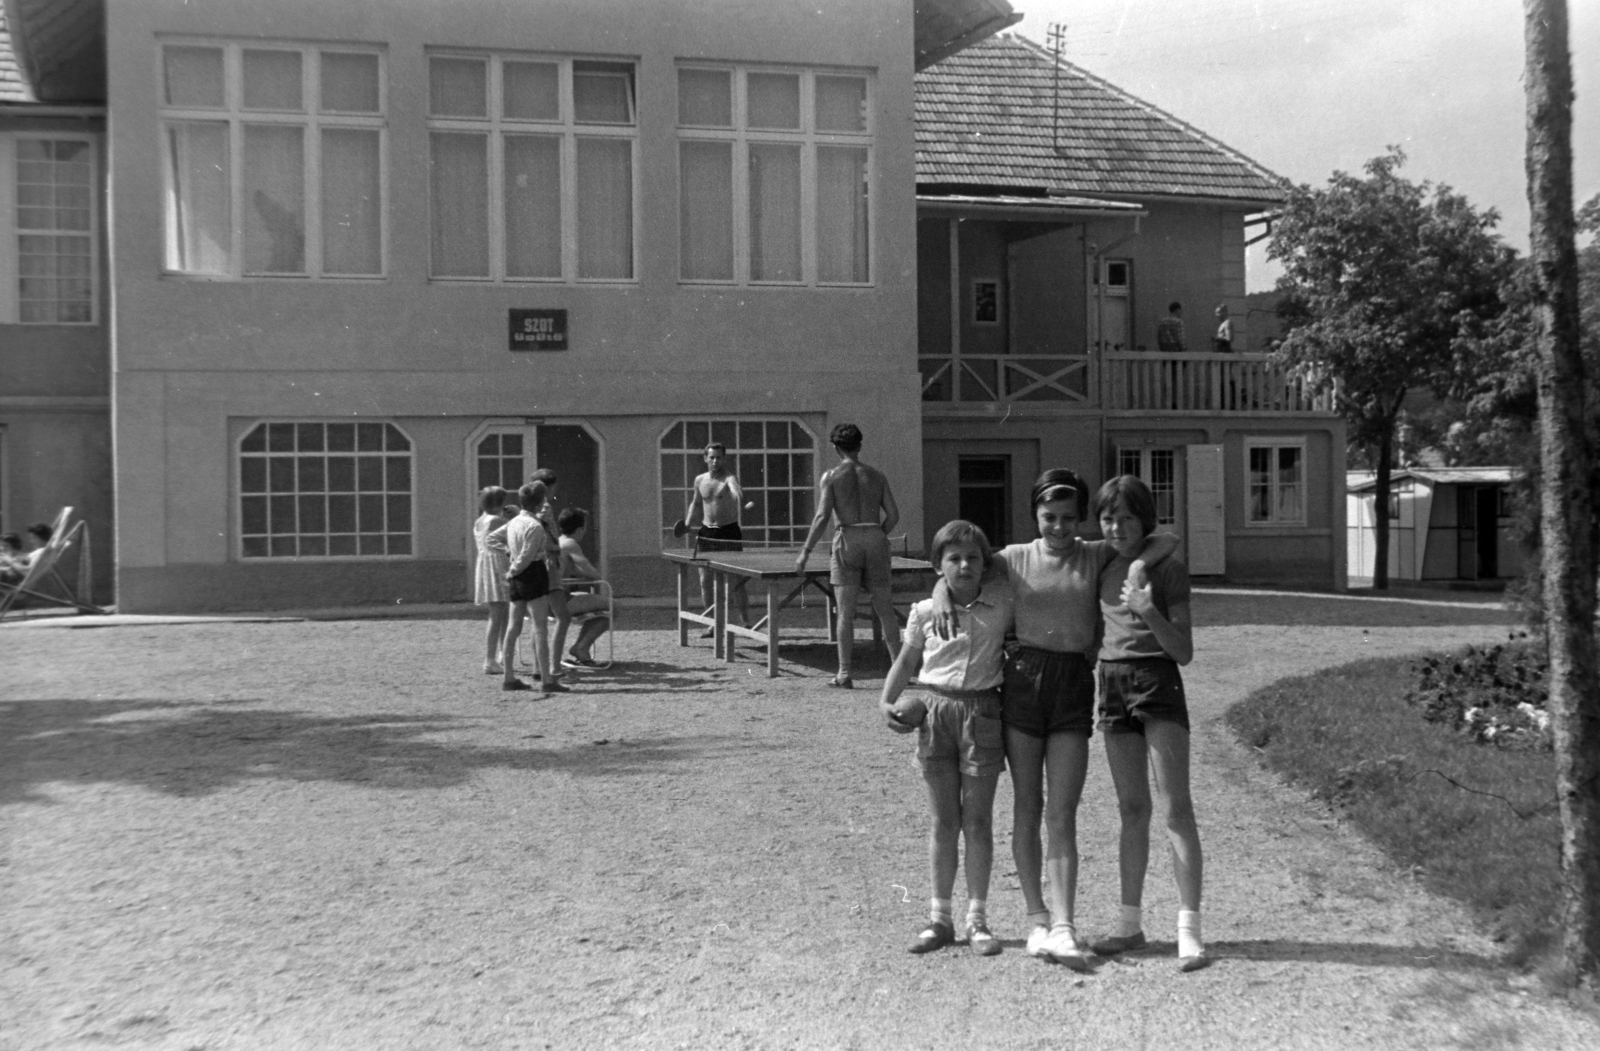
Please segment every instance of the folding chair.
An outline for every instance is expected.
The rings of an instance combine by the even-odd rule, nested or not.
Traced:
[[[23,596],[56,606],[71,606],[82,612],[102,615],[107,611],[83,600],[89,593],[91,565],[87,522],[80,520],[69,529],[67,525],[73,509],[69,506],[61,509],[51,526],[51,539],[41,548],[21,580],[15,583],[0,583],[0,620],[14,611],[27,615],[18,605]],[[68,586],[59,573],[56,563],[80,536],[82,540],[77,590]],[[61,593],[52,594],[40,588],[51,583]]]
[[[604,614],[608,619],[610,625],[604,636],[607,646],[607,660],[597,663],[597,669],[606,669],[614,664],[615,607],[613,591],[609,582],[602,580],[574,580],[569,582],[570,597],[577,597],[590,589],[605,600]],[[531,618],[518,643],[519,659],[530,668],[536,666],[531,640]],[[569,642],[573,638],[571,631],[578,629],[582,622],[581,618],[600,614],[601,610],[595,610],[575,616],[569,629]],[[563,655],[554,653],[552,648],[552,660],[559,666]]]

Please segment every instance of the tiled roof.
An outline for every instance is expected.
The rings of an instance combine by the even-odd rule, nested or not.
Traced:
[[[12,46],[10,33],[6,21],[4,6],[0,3],[0,103],[11,102],[31,102],[33,98],[22,77]]]
[[[1068,62],[1060,62],[1059,126],[1053,143],[1055,59],[1047,49],[1024,38],[1008,34],[975,45],[916,74],[915,112],[918,184],[1001,187],[1077,195],[1198,197],[1264,204],[1283,200],[1285,180],[1197,129]]]

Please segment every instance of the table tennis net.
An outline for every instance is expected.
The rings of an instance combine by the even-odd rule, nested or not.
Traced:
[[[725,541],[709,538],[702,543],[695,529],[681,538],[674,538],[671,528],[663,530],[663,550],[681,549],[699,555],[727,550]],[[739,543],[742,551],[748,553],[783,553],[797,556],[803,548],[803,538],[766,538],[745,536]],[[908,533],[895,533],[888,537],[891,554],[904,557],[909,557]],[[813,559],[826,559],[832,535],[831,531],[818,544],[812,553]]]

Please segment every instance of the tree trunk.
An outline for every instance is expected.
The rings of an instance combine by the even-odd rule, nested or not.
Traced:
[[[1565,0],[1525,0],[1528,195],[1532,214],[1530,255],[1534,276],[1542,480],[1540,498],[1544,610],[1549,651],[1548,702],[1554,737],[1562,837],[1564,900],[1563,956],[1572,979],[1588,985],[1600,978],[1600,661],[1597,657],[1595,550],[1591,527],[1594,495],[1590,488],[1593,453],[1585,426],[1585,386],[1579,339],[1579,314],[1571,168],[1571,110],[1573,97]]]
[[[1375,528],[1375,560],[1373,578],[1373,589],[1385,591],[1388,587],[1388,554],[1391,541],[1388,510],[1392,485],[1392,469],[1391,465],[1395,425],[1391,420],[1378,444],[1375,484],[1374,520]]]

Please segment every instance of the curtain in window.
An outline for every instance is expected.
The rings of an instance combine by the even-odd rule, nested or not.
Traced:
[[[380,108],[378,56],[370,54],[322,52],[320,57],[321,81],[321,110],[326,111],[361,113],[378,113]]]
[[[1297,447],[1284,447],[1277,450],[1278,469],[1277,502],[1277,521],[1298,522],[1303,516],[1302,499],[1301,450]]]
[[[305,273],[304,132],[300,126],[266,125],[246,125],[243,130],[242,193],[244,268],[246,273],[293,274]]]
[[[631,141],[623,139],[601,138],[580,138],[576,140],[577,152],[578,274],[580,278],[632,279],[633,274]]]
[[[817,147],[817,227],[818,277],[820,281],[863,283],[869,281],[869,224],[867,182],[867,150],[863,148]]]
[[[486,101],[487,65],[480,59],[434,57],[430,61],[430,93],[429,114],[437,116],[484,117],[487,113]]]
[[[633,105],[634,95],[633,70],[630,65],[617,63],[575,62],[573,69],[573,91],[574,119],[579,123],[630,124],[634,121]]]
[[[681,278],[688,280],[733,280],[732,216],[732,145],[725,142],[682,141],[680,145],[680,216]]]
[[[166,265],[169,270],[191,273],[226,274],[232,245],[229,199],[230,171],[227,124],[219,123],[176,123],[165,126],[164,162],[166,181]]]
[[[801,277],[800,219],[800,151],[798,146],[771,144],[751,144],[749,148],[750,278],[754,281],[798,281]]]
[[[381,230],[380,137],[376,130],[326,128],[321,134],[322,271],[327,274],[373,275],[381,272]]]
[[[489,272],[487,197],[488,183],[487,154],[487,136],[481,134],[430,133],[432,236],[432,273],[437,276],[487,276]]]
[[[507,135],[504,140],[505,220],[505,272],[507,277],[534,277],[557,278],[562,276],[560,140],[553,136]]]

